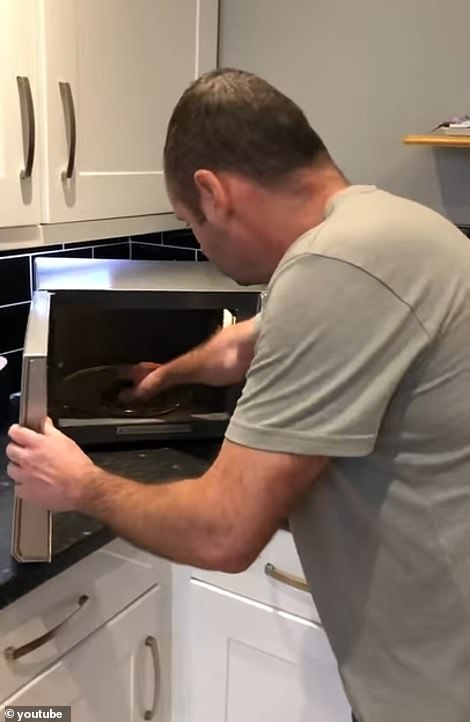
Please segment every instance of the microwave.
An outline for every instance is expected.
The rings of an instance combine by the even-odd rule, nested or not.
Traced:
[[[20,423],[37,430],[46,415],[50,416],[58,428],[81,445],[141,443],[179,439],[222,438],[242,388],[241,384],[225,387],[213,387],[191,384],[164,391],[145,403],[127,403],[123,401],[123,368],[141,362],[165,363],[202,343],[223,327],[252,317],[260,310],[263,294],[262,286],[240,286],[206,262],[167,262],[44,258],[36,261],[36,289],[32,300],[25,339],[21,382]],[[51,559],[51,513],[16,498],[13,518],[12,553],[18,561],[46,561]]]

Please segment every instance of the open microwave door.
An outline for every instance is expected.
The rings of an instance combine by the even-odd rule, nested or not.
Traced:
[[[20,414],[19,423],[38,432],[48,411],[47,393],[47,368],[50,304],[51,294],[45,291],[39,291],[34,294],[29,316],[25,340],[22,370]],[[14,558],[21,562],[36,562],[51,561],[52,541],[52,527],[51,512],[26,502],[15,495],[13,518],[11,551]]]

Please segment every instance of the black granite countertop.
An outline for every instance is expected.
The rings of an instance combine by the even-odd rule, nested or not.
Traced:
[[[53,563],[18,564],[10,555],[10,545],[13,487],[6,473],[7,460],[5,455],[6,437],[0,434],[0,609],[9,604],[102,546],[113,538],[113,533],[94,519],[72,512],[53,514]],[[199,476],[206,470],[218,452],[220,442],[195,441],[189,442],[172,442],[146,448],[106,448],[91,450],[90,455],[99,466],[114,473],[132,478],[143,483],[151,483]]]

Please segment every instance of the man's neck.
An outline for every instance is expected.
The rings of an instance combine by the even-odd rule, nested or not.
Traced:
[[[324,221],[328,205],[334,197],[348,188],[350,184],[335,168],[318,171],[299,179],[298,186],[287,193],[271,194],[261,199],[261,206],[265,206],[266,213],[261,213],[254,223],[259,225],[259,237],[263,237],[263,247],[268,251],[274,265],[273,270],[291,245],[302,235]]]

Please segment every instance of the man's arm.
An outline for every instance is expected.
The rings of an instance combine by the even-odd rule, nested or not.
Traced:
[[[327,464],[324,458],[265,452],[225,442],[214,465],[200,478],[159,485],[144,485],[107,473],[96,467],[76,445],[48,422],[42,435],[19,426],[13,426],[9,433],[12,441],[7,450],[10,461],[8,472],[17,483],[19,496],[49,508],[77,510],[92,515],[108,525],[119,535],[136,545],[177,562],[228,572],[240,572],[249,566]]]
[[[221,386],[232,384],[243,380],[253,357],[256,340],[256,319],[254,318],[224,328],[206,342],[185,354],[165,364],[160,365],[146,363],[138,364],[127,371],[127,377],[135,384],[131,392],[126,392],[126,397],[145,400],[165,389],[182,384],[193,383]]]

